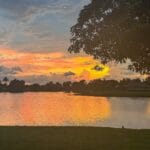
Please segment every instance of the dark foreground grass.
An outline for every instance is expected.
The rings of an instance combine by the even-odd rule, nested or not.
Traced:
[[[103,128],[81,127],[0,127],[0,150],[150,150],[150,130],[139,130],[119,129]]]

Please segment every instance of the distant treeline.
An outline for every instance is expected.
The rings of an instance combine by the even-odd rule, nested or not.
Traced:
[[[95,93],[103,93],[107,92],[130,91],[146,91],[150,93],[150,77],[149,77],[146,79],[141,81],[140,79],[124,79],[119,81],[115,80],[104,80],[100,79],[89,81],[91,82],[87,82],[84,80],[82,80],[78,82],[72,82],[68,81],[61,84],[62,83],[57,82],[55,83],[51,81],[44,85],[37,84],[33,84],[29,85],[24,82],[26,81],[15,79],[9,82],[8,78],[6,76],[0,83],[0,92],[24,92],[29,91],[33,92],[40,91],[59,92],[71,92],[83,94],[91,95]]]

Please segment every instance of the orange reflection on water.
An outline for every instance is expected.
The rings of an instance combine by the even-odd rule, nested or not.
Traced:
[[[96,122],[96,121],[105,119],[109,117],[110,115],[111,109],[109,101],[105,98],[100,98],[100,100],[95,100],[95,98],[90,98],[89,100],[83,99],[83,101],[81,97],[77,100],[76,100],[73,102],[70,114],[72,116],[70,116],[72,121],[76,123],[81,123],[92,122]],[[89,97],[87,98],[88,99]]]
[[[19,111],[22,116],[22,120],[24,121],[24,124],[31,125],[64,125],[68,123],[74,124],[95,123],[100,120],[107,119],[111,114],[111,106],[109,101],[105,98],[88,97],[80,96],[75,96],[62,93],[42,93],[34,94],[30,93],[29,92],[28,97],[24,97],[22,101],[22,104]]]

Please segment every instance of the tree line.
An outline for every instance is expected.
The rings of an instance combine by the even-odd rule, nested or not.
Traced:
[[[24,80],[20,80],[16,79],[12,80],[9,82],[9,80],[6,76],[1,82],[0,80],[0,92],[25,92],[29,91],[34,92],[42,91],[57,92],[65,92],[84,93],[90,93],[94,92],[95,93],[100,91],[104,92],[109,91],[150,91],[150,77],[148,77],[144,80],[136,79],[128,79],[130,78],[123,79],[119,81],[115,80],[111,80],[99,79],[93,80],[89,82],[88,82],[84,80],[71,82],[72,81],[69,81],[61,83],[57,82],[55,83],[51,81],[45,84],[41,85],[37,83],[31,84],[26,84]]]

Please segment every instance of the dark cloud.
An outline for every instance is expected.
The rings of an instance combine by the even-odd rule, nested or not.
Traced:
[[[69,71],[70,72],[65,72],[64,75],[66,77],[70,76],[74,76],[77,75],[73,72]]]
[[[93,67],[92,70],[101,71],[103,71],[104,67],[102,67],[98,65],[97,65]]]
[[[21,68],[17,66],[10,68],[4,66],[0,66],[0,75],[7,75],[5,76],[10,75],[15,75],[19,73],[20,72],[22,72],[22,69]]]

